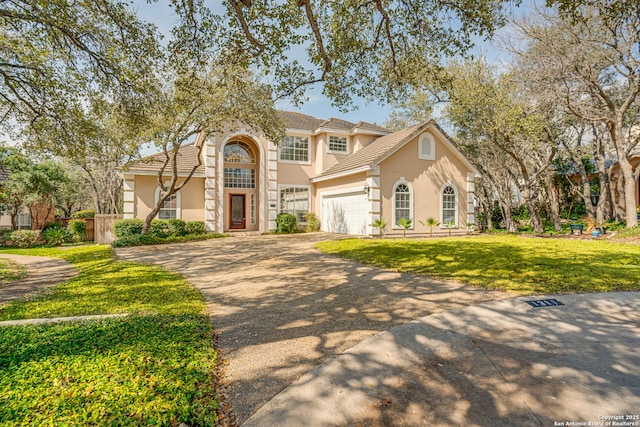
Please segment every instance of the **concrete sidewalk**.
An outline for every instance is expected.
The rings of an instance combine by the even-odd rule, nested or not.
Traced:
[[[314,368],[263,406],[244,423],[243,427],[272,425],[285,426],[497,426],[640,425],[640,292],[526,297],[487,303],[431,315],[381,333]],[[527,301],[553,297],[565,305],[534,308]]]

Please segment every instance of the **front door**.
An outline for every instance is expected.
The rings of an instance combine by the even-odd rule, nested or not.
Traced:
[[[230,197],[230,229],[242,229],[246,228],[245,207],[245,195],[235,195],[231,194]]]

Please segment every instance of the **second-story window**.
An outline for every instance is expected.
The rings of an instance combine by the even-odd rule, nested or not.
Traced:
[[[334,136],[330,136],[329,139],[329,151],[335,153],[347,153],[347,138],[343,137]]]
[[[307,137],[293,136],[286,136],[280,144],[280,160],[298,162],[309,162],[309,140]]]

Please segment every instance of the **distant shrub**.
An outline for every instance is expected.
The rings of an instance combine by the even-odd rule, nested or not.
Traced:
[[[276,218],[277,226],[276,233],[295,233],[297,225],[297,220],[295,216],[287,213],[279,213]]]
[[[85,219],[94,218],[95,216],[95,211],[93,210],[80,210],[82,211],[78,211],[71,214],[71,218],[74,219]]]
[[[144,222],[139,219],[123,219],[115,222],[114,229],[115,236],[119,239],[130,236],[140,235],[141,234]]]
[[[47,230],[51,228],[64,228],[62,223],[58,221],[54,221],[56,222],[51,222],[47,223],[43,226],[42,231],[43,233]]]
[[[319,219],[315,213],[307,213],[304,217],[307,224],[306,223],[305,231],[310,232],[315,232],[320,230],[320,226],[321,224]]]
[[[86,237],[86,222],[81,219],[73,219],[68,222],[67,227],[68,232],[72,235],[74,241],[79,242],[84,241]]]
[[[166,223],[168,230],[168,236],[183,236],[188,233],[186,233],[186,221],[179,219],[167,219]]]
[[[23,248],[30,248],[36,245],[40,238],[40,230],[17,230],[12,232],[9,236],[9,240],[16,246]]]
[[[191,222],[187,222],[185,227],[185,231],[187,235],[197,235],[204,234],[206,233],[204,221],[191,221]]]
[[[128,236],[117,240],[113,244],[114,247],[125,247],[147,245],[165,244],[205,240],[215,238],[226,237],[226,235],[216,234],[215,233],[207,234],[197,234],[199,235],[190,234],[183,236],[172,236],[164,238],[147,235]]]
[[[59,227],[50,227],[43,231],[42,235],[45,242],[48,246],[61,246],[62,244],[71,240],[71,235],[65,228]]]

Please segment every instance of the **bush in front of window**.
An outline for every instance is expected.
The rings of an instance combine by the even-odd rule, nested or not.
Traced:
[[[304,214],[304,218],[307,224],[306,223],[305,231],[310,232],[316,232],[320,230],[320,220],[315,213],[311,213]]]
[[[192,221],[186,223],[185,230],[187,235],[197,235],[204,234],[206,233],[204,221]]]
[[[170,236],[170,229],[167,223],[167,220],[153,219],[151,223],[148,234],[150,236],[162,238],[166,238]]]
[[[183,236],[187,234],[186,229],[186,221],[179,219],[166,219],[166,223],[168,230],[169,236]]]
[[[297,220],[295,216],[287,213],[279,213],[276,220],[277,226],[276,233],[292,233],[296,232],[297,224]]]
[[[17,230],[12,232],[9,236],[8,240],[15,246],[22,248],[30,248],[36,245],[40,238],[40,230]]]
[[[140,219],[125,219],[116,221],[114,227],[114,231],[116,238],[120,239],[141,234],[144,222]]]

